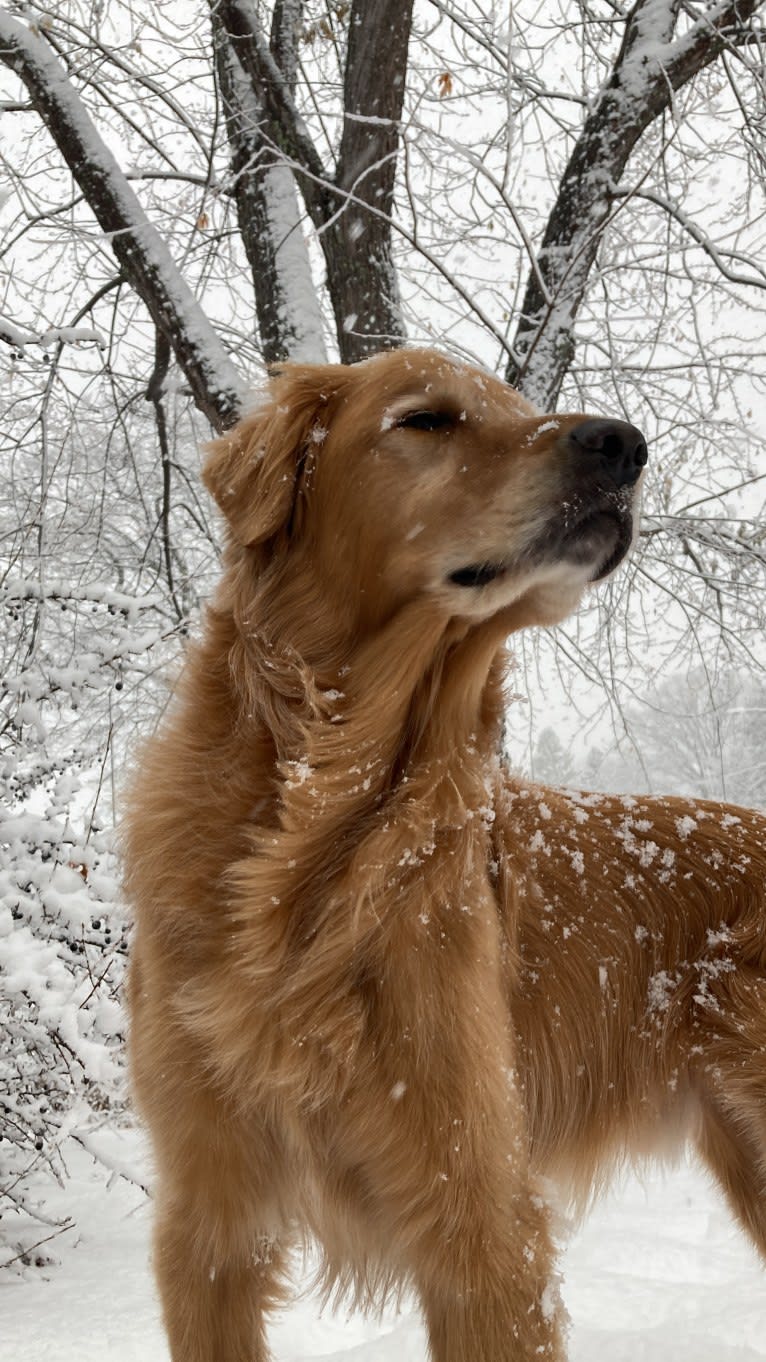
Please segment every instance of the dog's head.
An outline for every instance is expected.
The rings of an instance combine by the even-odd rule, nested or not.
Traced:
[[[553,623],[572,611],[589,584],[605,579],[619,565],[633,543],[646,445],[638,430],[624,422],[581,415],[541,416],[518,393],[490,375],[429,350],[397,350],[353,366],[286,366],[273,377],[265,403],[213,445],[203,477],[228,519],[233,537],[244,546],[261,545],[311,572],[329,598],[342,598],[346,615],[354,602],[359,625],[373,627],[410,599],[427,596],[445,616],[482,620],[524,600],[524,622]]]

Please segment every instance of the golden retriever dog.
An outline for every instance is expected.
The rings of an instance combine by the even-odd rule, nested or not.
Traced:
[[[154,1259],[173,1362],[265,1362],[267,1310],[284,1298],[292,1250],[310,1236],[320,1246],[324,1285],[372,1303],[402,1286],[418,1293],[434,1362],[537,1362],[565,1355],[553,1257],[547,1180],[559,1180],[582,1200],[615,1161],[691,1138],[759,1249],[766,1250],[766,932],[765,928],[766,820],[751,811],[689,800],[578,795],[531,785],[509,774],[498,758],[507,636],[524,627],[558,622],[630,549],[646,445],[632,425],[585,415],[542,416],[499,380],[428,349],[386,353],[354,366],[286,366],[274,376],[261,406],[212,447],[203,478],[229,521],[223,578],[164,725],[141,757],[130,795],[125,836],[128,884],[137,919],[130,985],[132,1074],[137,1102],[151,1133],[158,1176]]]

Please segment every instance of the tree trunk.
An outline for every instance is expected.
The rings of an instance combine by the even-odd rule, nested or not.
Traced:
[[[240,233],[252,275],[261,353],[267,365],[287,359],[321,363],[326,359],[320,306],[312,277],[293,172],[266,142],[262,130],[263,112],[215,9],[211,15],[217,78],[226,121]],[[280,39],[279,49],[285,61],[295,58],[286,25],[276,26]]]
[[[344,122],[335,181],[342,193],[354,196],[335,216],[322,237],[341,358],[348,363],[381,349],[399,345],[405,338],[392,248],[391,225],[412,10],[411,0],[356,0],[351,9],[344,86]]]
[[[563,382],[576,352],[575,326],[606,227],[620,197],[615,192],[637,141],[653,121],[671,106],[673,94],[719,56],[726,46],[746,42],[754,33],[747,25],[764,0],[743,0],[714,4],[684,36],[671,41],[681,0],[637,0],[626,24],[624,39],[610,78],[587,119],[566,166],[548,222],[537,261],[538,269],[530,274],[513,346],[515,360],[508,365],[505,378],[545,411],[555,409]]]
[[[323,249],[341,359],[350,363],[386,346],[401,344],[405,337],[391,246],[391,219],[413,0],[355,0],[351,7],[344,80],[344,124],[335,176],[324,166],[293,100],[290,79],[280,68],[274,54],[278,44],[269,47],[251,0],[209,0],[252,84],[256,102],[263,112],[262,128],[265,139],[292,166]]]

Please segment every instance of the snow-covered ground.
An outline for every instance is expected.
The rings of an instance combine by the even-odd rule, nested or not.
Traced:
[[[766,1279],[756,1257],[701,1174],[690,1164],[672,1172],[650,1171],[641,1181],[630,1177],[595,1209],[571,1240],[562,1259],[565,1299],[572,1319],[571,1362],[755,1362],[766,1357]],[[167,1358],[148,1262],[149,1210],[144,1195],[120,1179],[108,1189],[103,1173],[79,1147],[67,1153],[72,1177],[58,1209],[76,1214],[78,1226],[52,1243],[59,1264],[4,1281],[0,1289],[0,1360],[8,1362],[166,1362]],[[310,1295],[300,1298],[273,1323],[272,1340],[276,1362],[426,1362],[426,1343],[414,1307],[377,1321],[320,1311]],[[102,1146],[117,1163],[135,1165],[142,1159],[135,1132],[101,1135]]]

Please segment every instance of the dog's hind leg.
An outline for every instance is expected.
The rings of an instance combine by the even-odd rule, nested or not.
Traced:
[[[734,1213],[766,1261],[766,979],[758,966],[735,960],[732,969],[711,984],[715,1004],[699,1018],[693,1034],[701,1124],[696,1144],[700,1156],[718,1181]]]
[[[766,1261],[766,1146],[756,1141],[746,1123],[741,1120],[736,1111],[723,1106],[719,1099],[709,1096],[702,1101],[701,1128],[695,1144],[699,1156],[718,1182],[732,1211],[762,1256]]]

